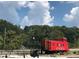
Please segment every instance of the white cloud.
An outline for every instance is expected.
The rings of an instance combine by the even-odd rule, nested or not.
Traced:
[[[20,24],[22,29],[27,25],[29,25],[29,21],[27,16],[25,16]]]
[[[18,14],[16,10],[17,6],[17,3],[15,2],[0,2],[0,19],[4,19],[14,24],[18,24],[19,20],[19,18]]]
[[[74,18],[74,16],[72,15],[65,14],[64,17],[64,21],[72,21]]]
[[[27,1],[18,1],[18,4],[21,6],[25,6],[26,2]]]
[[[33,9],[35,7],[35,3],[31,2],[28,2],[27,7],[30,7],[28,8]]]
[[[71,26],[75,26],[79,27],[79,7],[75,7],[71,9],[73,10],[70,11],[70,14],[65,14],[63,20],[67,22],[67,25]]]
[[[53,5],[50,10],[52,10],[53,12],[54,8]]]
[[[15,2],[0,2],[0,18],[3,19],[4,19],[14,24],[18,24],[22,26],[20,27],[23,28],[27,25],[27,26],[31,25],[53,25],[53,23],[51,24],[52,20],[53,21],[54,17],[52,16],[51,18],[50,14],[50,10],[49,12],[50,7],[49,2],[45,1],[41,1],[31,2],[27,1],[29,2],[25,1],[19,1]],[[23,19],[20,19],[19,12],[18,14],[17,9],[22,8],[20,7],[28,8],[26,7],[30,8],[30,9],[27,15],[25,15]],[[26,12],[27,12],[27,11],[26,10]]]
[[[38,1],[40,2],[29,2],[28,6],[30,9],[28,16],[28,21],[29,25],[54,25],[49,23],[52,21],[53,21],[53,19],[55,18],[50,16],[50,12],[49,11],[50,7],[48,2],[42,2]],[[31,4],[32,4],[32,5],[31,6]],[[25,17],[26,17],[26,16],[25,15]]]
[[[25,7],[26,2],[25,1],[21,2],[23,1],[19,2],[20,1],[14,2],[8,2],[10,1],[2,2],[4,1],[0,2],[0,19],[3,19],[8,21],[14,24],[19,25],[20,25],[21,20],[18,12],[17,13],[17,9],[22,8],[20,7]]]

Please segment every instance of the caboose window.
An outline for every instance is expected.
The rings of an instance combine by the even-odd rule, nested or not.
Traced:
[[[57,46],[61,46],[58,42],[57,45]]]
[[[61,47],[65,45],[63,44],[59,44],[58,42],[57,46]]]

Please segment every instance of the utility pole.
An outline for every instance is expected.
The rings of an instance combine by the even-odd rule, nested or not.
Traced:
[[[5,46],[6,34],[6,26],[4,29],[4,49],[5,51]]]

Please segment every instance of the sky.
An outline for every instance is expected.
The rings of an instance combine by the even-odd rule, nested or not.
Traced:
[[[20,26],[21,29],[22,27],[22,30],[25,26],[38,25],[42,25],[57,26],[63,26],[72,27],[74,26],[79,27],[79,1],[7,1],[3,2],[5,1],[0,1],[0,19],[6,20],[7,21],[15,25]]]

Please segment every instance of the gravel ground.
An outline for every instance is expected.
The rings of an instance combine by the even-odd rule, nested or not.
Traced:
[[[51,55],[53,56],[49,55],[40,55],[39,57],[40,59],[43,58],[79,58],[79,55],[65,55],[55,56]],[[19,58],[24,58],[22,55],[7,55],[7,58],[16,58],[14,59]],[[29,55],[25,55],[25,58],[33,58],[32,59],[34,58]],[[0,55],[0,59],[3,58],[5,58],[5,55]],[[36,56],[35,58],[37,58]]]

